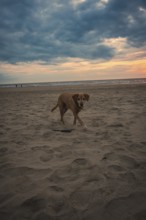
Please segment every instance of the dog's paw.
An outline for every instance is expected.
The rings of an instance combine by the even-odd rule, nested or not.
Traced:
[[[87,124],[83,125],[83,130],[86,130],[84,131],[88,130],[88,127],[85,125]]]

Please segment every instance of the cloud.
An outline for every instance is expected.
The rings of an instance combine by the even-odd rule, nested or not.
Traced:
[[[103,43],[105,39],[117,38],[119,37],[127,39],[128,44],[133,47],[142,47],[146,42],[146,0],[133,0],[132,2],[125,0],[99,0],[101,1],[93,0],[80,1],[70,0],[49,0],[30,0],[21,1],[19,0],[0,0],[0,45],[1,49],[0,54],[0,61],[4,62],[13,63],[23,62],[42,61],[50,63],[60,58],[75,57],[94,60],[97,59],[109,59],[116,55],[116,49],[113,45],[111,46]]]

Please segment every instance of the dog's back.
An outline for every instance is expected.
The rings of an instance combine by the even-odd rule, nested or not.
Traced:
[[[71,102],[72,98],[72,94],[68,93],[63,93],[58,97],[58,101],[56,105],[51,111],[52,112],[58,107],[62,107],[63,104],[65,104],[67,108],[68,107],[69,109],[69,105],[67,105]]]

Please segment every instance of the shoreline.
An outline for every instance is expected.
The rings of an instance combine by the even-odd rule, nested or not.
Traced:
[[[109,85],[132,84],[146,84],[146,78],[132,78],[128,79],[129,78],[125,79],[113,79],[97,80],[93,80],[75,81],[63,81],[49,82],[27,83],[23,83],[5,84],[0,84],[0,88],[11,88],[34,87],[49,87],[54,86],[52,87],[63,86],[76,86],[76,85],[80,86],[85,85],[89,86],[104,85]]]
[[[39,86],[21,87],[16,87],[18,88],[12,87],[6,87],[0,88],[0,92],[17,92],[40,91],[52,91],[57,90],[55,91],[62,90],[77,90],[75,89],[81,90],[85,90],[83,89],[87,88],[87,90],[101,89],[112,88],[110,89],[114,88],[121,89],[137,87],[146,87],[146,83],[137,83],[133,84],[93,84],[95,85],[91,84],[73,85],[69,85],[45,86]]]

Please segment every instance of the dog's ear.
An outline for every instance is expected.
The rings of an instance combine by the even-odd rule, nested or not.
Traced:
[[[75,94],[71,97],[73,97],[74,101],[76,101],[79,95],[80,94]]]
[[[88,101],[90,96],[88,94],[84,94],[85,100]]]

